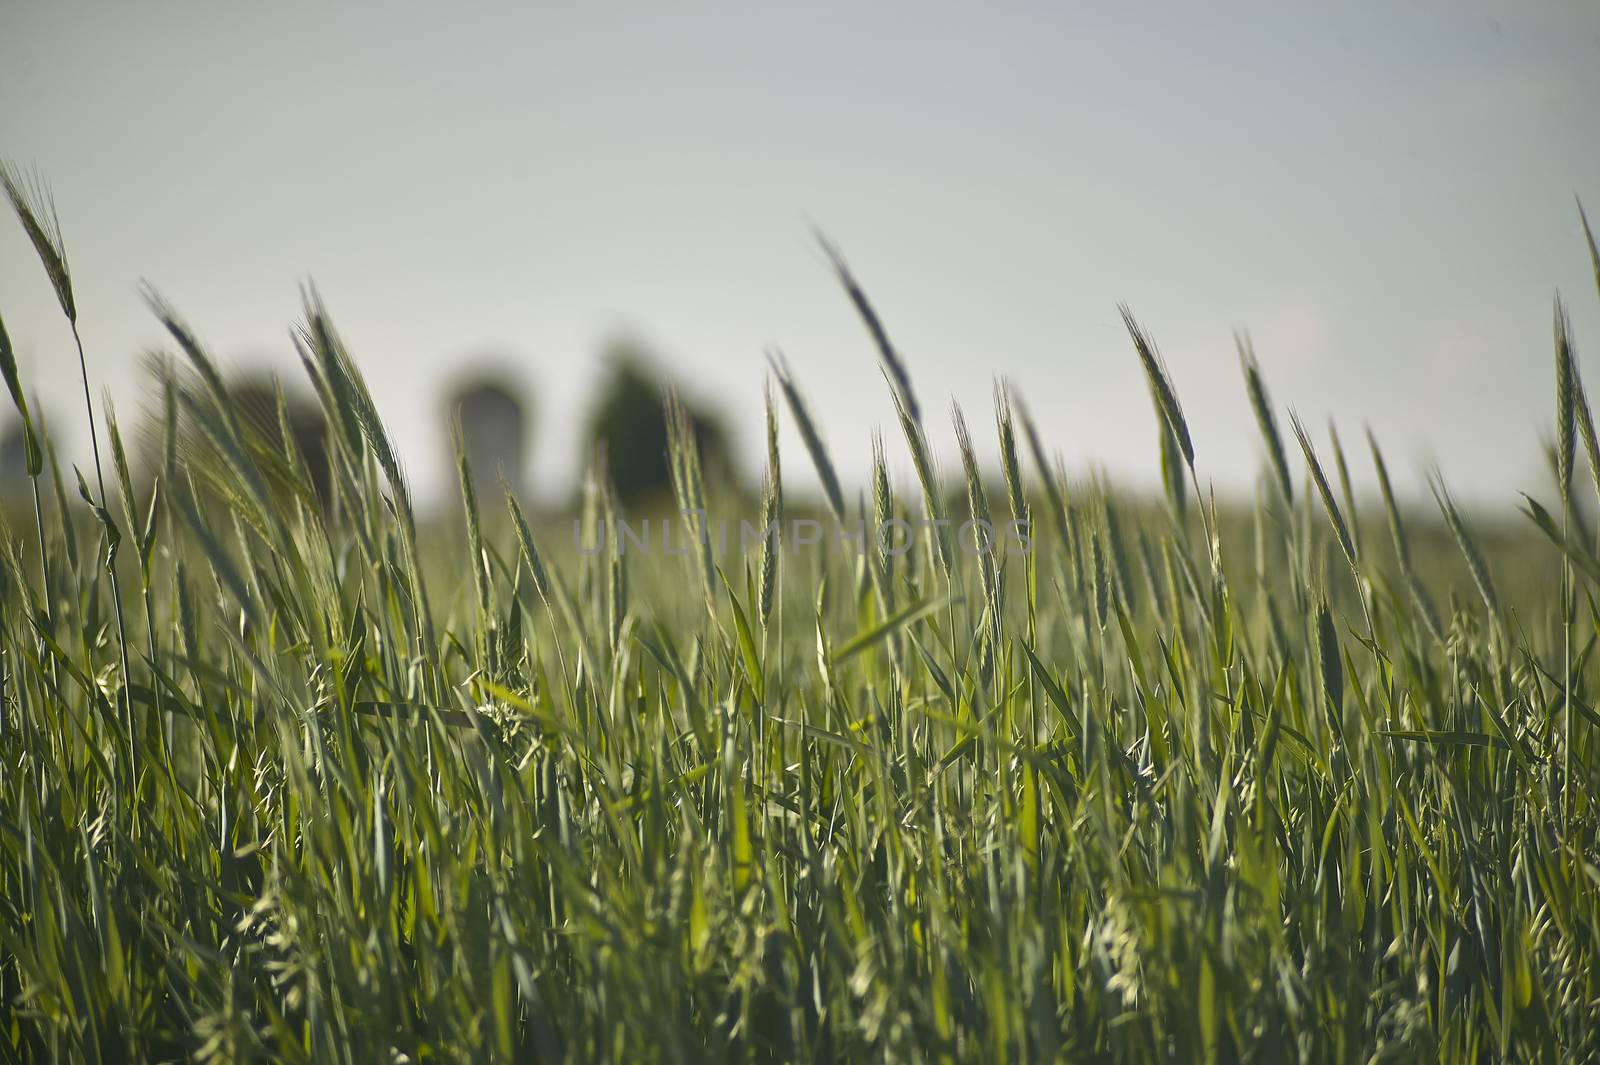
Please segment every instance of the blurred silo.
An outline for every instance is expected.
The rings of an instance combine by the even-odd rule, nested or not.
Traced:
[[[465,455],[474,480],[480,491],[493,486],[503,477],[508,485],[520,489],[525,487],[526,448],[528,431],[528,419],[523,403],[513,386],[499,378],[479,377],[464,383],[453,392],[450,405],[451,414],[460,420]]]

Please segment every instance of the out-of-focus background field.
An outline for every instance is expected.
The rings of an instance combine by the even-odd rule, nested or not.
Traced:
[[[298,313],[300,283],[313,281],[366,369],[421,507],[449,506],[455,495],[446,413],[452,394],[486,375],[509,388],[528,412],[520,459],[531,501],[553,508],[572,501],[588,462],[588,416],[607,388],[612,352],[633,349],[722,424],[730,458],[747,483],[760,477],[763,349],[777,343],[813,387],[812,404],[848,481],[867,482],[870,430],[895,424],[864,334],[834,285],[810,227],[829,233],[871,293],[933,408],[986,395],[996,374],[1026,391],[1048,450],[1061,452],[1069,473],[1153,494],[1161,482],[1141,376],[1125,355],[1117,302],[1131,302],[1156,334],[1204,447],[1204,474],[1226,501],[1250,500],[1259,466],[1252,415],[1238,384],[1234,330],[1246,328],[1282,402],[1319,430],[1331,417],[1352,440],[1369,423],[1390,450],[1399,498],[1432,506],[1424,476],[1437,464],[1464,505],[1515,511],[1515,487],[1542,480],[1549,399],[1542,380],[1551,293],[1584,291],[1588,269],[1572,204],[1600,175],[1600,15],[1585,1],[1246,6],[1227,13],[1176,3],[1100,11],[1025,4],[998,11],[897,3],[761,9],[712,2],[686,11],[623,3],[556,8],[490,0],[465,13],[422,5],[293,3],[261,9],[87,2],[15,5],[0,40],[0,154],[48,173],[74,259],[91,368],[130,426],[151,399],[142,354],[172,344],[144,307],[142,281],[172,301],[230,375],[301,377],[285,324]],[[71,348],[24,240],[0,240],[0,293],[19,361],[72,462],[88,457]],[[1600,307],[1569,300],[1579,337],[1600,333]],[[1351,464],[1359,495],[1377,500],[1369,464]],[[930,432],[943,464],[959,462],[950,433]],[[994,441],[975,435],[980,464],[998,473]]]

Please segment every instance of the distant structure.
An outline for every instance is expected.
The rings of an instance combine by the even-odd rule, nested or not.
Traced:
[[[612,481],[623,507],[649,506],[670,498],[672,490],[664,402],[665,381],[655,372],[647,355],[633,342],[618,342],[607,353],[609,372],[589,417],[586,436],[591,452],[603,442]],[[690,406],[689,411],[706,476],[714,480],[726,478],[729,469],[725,435],[719,420],[709,412]]]
[[[523,403],[512,386],[503,380],[485,376],[466,381],[453,392],[450,403],[451,416],[459,418],[466,461],[478,491],[493,493],[500,479],[518,490],[526,487],[526,456],[529,421]]]

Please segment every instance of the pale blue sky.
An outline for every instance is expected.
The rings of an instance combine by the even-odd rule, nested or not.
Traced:
[[[129,421],[145,396],[137,353],[162,338],[136,294],[142,278],[166,293],[224,360],[294,367],[286,338],[302,279],[314,278],[371,383],[422,494],[447,485],[439,389],[489,351],[537,394],[536,474],[552,496],[570,486],[580,421],[606,337],[628,329],[658,345],[671,371],[727,412],[754,469],[765,344],[787,351],[846,475],[863,473],[872,426],[894,427],[870,344],[809,239],[813,220],[837,239],[880,308],[931,412],[958,396],[972,419],[987,419],[993,374],[1013,377],[1070,467],[1149,481],[1156,466],[1153,413],[1115,306],[1126,299],[1162,346],[1193,427],[1201,473],[1228,490],[1249,486],[1260,454],[1231,345],[1234,326],[1249,327],[1276,399],[1319,427],[1333,415],[1352,444],[1370,420],[1413,492],[1430,461],[1467,497],[1504,503],[1541,482],[1538,435],[1550,419],[1550,301],[1558,286],[1570,301],[1592,393],[1600,395],[1600,308],[1577,225],[1574,192],[1600,216],[1600,7],[1592,3],[1263,5],[605,4],[11,4],[0,15],[0,153],[50,177],[73,266],[92,371]],[[29,378],[59,422],[75,414],[70,341],[20,229],[0,225],[0,306]]]

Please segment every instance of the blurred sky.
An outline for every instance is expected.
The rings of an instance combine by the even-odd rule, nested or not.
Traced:
[[[758,468],[764,345],[780,344],[798,373],[842,473],[864,475],[872,427],[884,426],[901,475],[910,475],[870,343],[810,238],[815,222],[841,245],[902,349],[942,446],[954,446],[942,411],[951,395],[987,427],[993,375],[1012,377],[1070,468],[1156,483],[1155,416],[1115,305],[1126,299],[1160,344],[1191,422],[1201,473],[1226,490],[1249,489],[1260,454],[1233,347],[1233,328],[1249,327],[1275,397],[1318,430],[1334,416],[1352,448],[1369,421],[1413,494],[1431,462],[1464,498],[1502,504],[1546,483],[1538,442],[1551,421],[1551,300],[1558,287],[1570,303],[1592,395],[1600,399],[1600,306],[1573,204],[1578,193],[1600,223],[1600,6],[1588,0],[1493,5],[1450,3],[1032,5],[856,4],[203,4],[8,3],[0,14],[0,153],[49,177],[61,216],[93,375],[129,422],[149,394],[138,352],[163,338],[137,295],[141,278],[160,288],[224,360],[297,370],[287,339],[303,280],[313,278],[370,382],[422,495],[448,488],[441,388],[486,360],[500,363],[536,395],[535,474],[551,499],[572,485],[581,421],[606,338],[623,331],[644,337],[693,393],[722,406],[750,470]],[[0,224],[0,308],[30,381],[58,423],[77,416],[71,342],[20,227]],[[793,430],[786,475],[810,476]],[[974,430],[992,462],[993,429]]]

